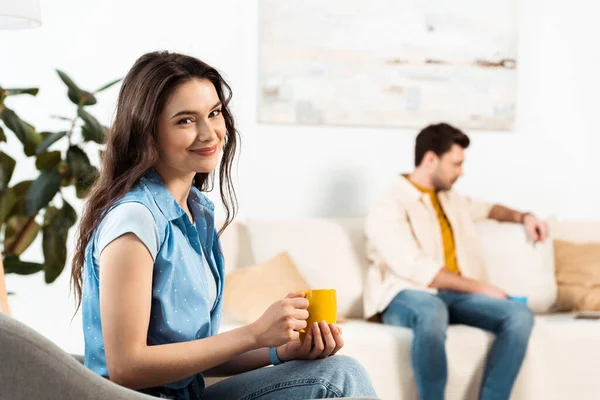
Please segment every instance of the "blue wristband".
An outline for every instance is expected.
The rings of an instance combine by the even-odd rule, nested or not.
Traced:
[[[271,363],[274,365],[278,365],[284,363],[284,361],[280,360],[277,354],[276,349],[275,347],[271,347],[269,351],[269,355]]]

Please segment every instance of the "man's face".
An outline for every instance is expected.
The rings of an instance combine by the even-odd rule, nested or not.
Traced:
[[[432,180],[433,185],[436,190],[450,190],[459,177],[463,175],[463,165],[465,154],[464,148],[456,144],[453,144],[450,150],[439,157],[436,156],[437,160],[433,173]]]

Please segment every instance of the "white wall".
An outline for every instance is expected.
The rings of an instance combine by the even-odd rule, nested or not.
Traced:
[[[35,125],[47,129],[60,129],[56,122],[47,118],[51,114],[71,114],[75,111],[65,96],[66,91],[54,72],[54,68],[64,69],[83,87],[92,89],[125,73],[137,57],[147,50],[164,49],[187,52],[220,68],[234,89],[234,110],[243,139],[242,153],[238,167],[240,217],[267,218],[341,216],[362,216],[369,204],[398,172],[411,169],[415,130],[337,127],[275,126],[256,123],[257,63],[257,0],[192,1],[176,0],[166,3],[109,0],[97,1],[56,0],[42,2],[43,27],[29,31],[0,31],[0,85],[7,87],[39,86],[42,92],[34,99],[25,97],[10,99],[9,105]],[[596,41],[600,34],[592,1],[524,0],[520,2],[519,92],[517,129],[513,132],[470,132],[473,144],[468,153],[466,175],[459,184],[459,190],[480,198],[563,218],[600,218],[600,190],[595,175],[600,163],[595,155],[600,143],[595,115],[598,106],[600,54]],[[79,317],[70,324],[73,300],[68,298],[68,278],[66,272],[55,285],[44,286],[42,276],[23,277],[9,276],[7,280],[10,289],[18,293],[10,299],[15,316],[36,328],[69,351],[82,352]],[[98,105],[90,110],[104,122],[109,123],[118,90],[113,88],[100,96]],[[35,177],[33,164],[20,161],[15,179]],[[13,155],[20,150],[14,140],[6,147]],[[38,248],[29,251],[28,258],[40,260]]]

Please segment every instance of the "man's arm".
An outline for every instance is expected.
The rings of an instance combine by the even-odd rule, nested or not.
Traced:
[[[489,218],[501,222],[519,223],[524,225],[525,229],[534,242],[542,242],[549,236],[549,228],[547,223],[536,218],[533,214],[526,212],[525,213],[517,211],[501,205],[493,205],[489,214]]]
[[[443,268],[442,268],[431,283],[430,282],[429,287],[441,290],[448,290],[466,293],[478,293],[502,299],[506,299],[508,295],[502,290],[492,285],[458,275],[455,274]]]
[[[492,208],[489,214],[489,218],[497,221],[502,222],[523,223],[526,216],[531,214],[517,211],[501,205],[495,204]]]

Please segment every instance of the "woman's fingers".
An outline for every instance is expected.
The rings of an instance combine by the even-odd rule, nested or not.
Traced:
[[[319,325],[322,335],[324,343],[324,349],[319,358],[325,358],[329,356],[333,352],[336,347],[336,343],[329,325],[325,321],[321,321]]]
[[[343,340],[341,328],[334,324],[330,324],[330,329],[332,332],[336,345],[334,349],[330,355],[335,355],[344,345],[344,340]]]
[[[312,350],[309,355],[309,359],[315,359],[319,357],[323,352],[325,348],[325,344],[324,344],[321,331],[317,322],[312,324],[314,346]]]

